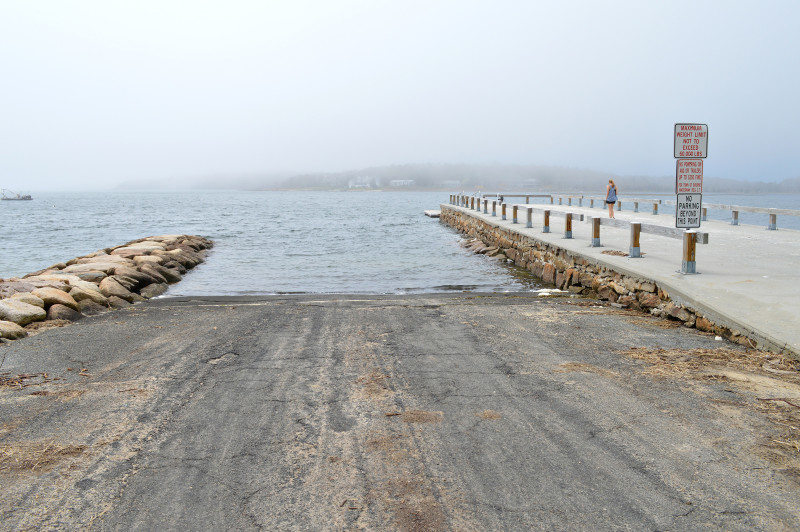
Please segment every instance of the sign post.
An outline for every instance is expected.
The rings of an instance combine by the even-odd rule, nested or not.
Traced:
[[[695,257],[696,232],[690,230],[701,226],[702,203],[703,159],[707,157],[708,145],[708,124],[684,123],[675,123],[674,128],[674,156],[676,160],[676,227],[688,229],[684,239],[684,257],[682,262],[681,273],[696,274]]]

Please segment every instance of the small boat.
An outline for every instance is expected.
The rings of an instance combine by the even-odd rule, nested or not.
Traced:
[[[0,200],[31,200],[33,199],[31,195],[22,195],[6,189],[0,189]]]

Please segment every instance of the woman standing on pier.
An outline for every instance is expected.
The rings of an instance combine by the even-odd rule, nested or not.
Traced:
[[[608,207],[609,211],[609,218],[615,218],[614,213],[614,205],[617,201],[617,191],[616,186],[613,179],[609,179],[609,183],[607,186],[606,203]]]

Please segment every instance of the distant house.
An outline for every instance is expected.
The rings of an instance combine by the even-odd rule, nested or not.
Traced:
[[[348,189],[360,189],[371,188],[373,179],[368,176],[363,176],[355,178],[348,180]]]
[[[390,187],[410,187],[414,185],[415,184],[415,180],[403,179],[394,179],[389,182]]]

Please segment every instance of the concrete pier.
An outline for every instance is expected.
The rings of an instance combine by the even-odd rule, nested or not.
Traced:
[[[694,267],[697,274],[686,274],[683,265],[684,245],[682,240],[641,231],[634,246],[631,240],[633,232],[629,224],[618,227],[601,225],[599,238],[593,234],[592,218],[601,217],[608,219],[604,209],[562,205],[547,205],[550,215],[549,224],[545,225],[543,205],[524,205],[534,208],[532,228],[471,212],[459,213],[480,220],[484,223],[558,248],[621,274],[654,282],[670,299],[714,323],[728,328],[738,336],[747,337],[751,346],[800,357],[800,286],[797,273],[800,269],[800,232],[787,229],[768,231],[762,226],[735,225],[719,221],[704,221],[699,231],[708,233],[709,243],[696,246]],[[663,208],[660,215],[629,210],[614,213],[618,221],[662,226],[666,232],[675,226],[674,214]],[[566,227],[565,213],[573,213],[571,227]],[[629,255],[632,248],[635,253],[641,253],[640,259]],[[578,221],[577,215],[583,215],[584,222]],[[563,237],[568,230],[572,239]]]

